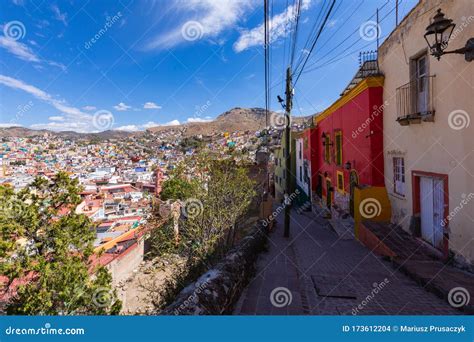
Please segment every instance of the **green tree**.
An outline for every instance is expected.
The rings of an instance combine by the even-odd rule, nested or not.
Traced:
[[[236,234],[236,225],[239,218],[244,215],[255,195],[255,183],[249,178],[248,169],[245,165],[239,164],[232,158],[224,159],[215,159],[210,156],[203,156],[198,163],[197,168],[200,174],[206,175],[202,178],[202,188],[195,198],[184,203],[183,211],[189,213],[181,225],[180,233],[183,237],[183,241],[187,242],[188,252],[199,260],[206,260],[216,254],[221,255],[225,253],[233,246]]]
[[[119,314],[121,304],[111,287],[111,274],[102,266],[93,266],[93,242],[95,238],[95,231],[92,223],[86,216],[75,213],[75,208],[81,202],[77,180],[72,180],[65,172],[59,172],[51,182],[44,178],[36,178],[30,186],[18,192],[6,187],[0,187],[0,237],[0,272],[8,277],[10,283],[16,279],[22,281],[16,294],[6,306],[7,314],[37,314],[54,315],[73,314]]]
[[[207,269],[233,246],[236,235],[238,219],[246,215],[255,196],[255,182],[250,179],[248,166],[241,162],[237,163],[233,158],[223,159],[217,159],[210,154],[202,155],[187,161],[185,165],[191,169],[194,175],[189,196],[182,196],[181,217],[179,221],[179,235],[177,241],[171,220],[164,224],[156,224],[152,230],[150,239],[151,245],[150,258],[160,256],[167,260],[169,267],[174,267],[175,271],[170,273],[164,284],[147,288],[152,295],[154,304],[160,309],[174,299],[179,290]],[[180,166],[174,174],[170,176],[170,181],[184,174],[184,167]]]
[[[160,194],[160,198],[165,201],[170,199],[173,200],[185,200],[193,196],[196,192],[199,187],[199,183],[197,179],[192,180],[188,180],[184,175],[184,165],[178,165],[176,169],[171,173],[169,178],[162,183],[162,189]]]

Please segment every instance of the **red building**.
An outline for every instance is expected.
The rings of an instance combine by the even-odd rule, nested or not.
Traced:
[[[314,118],[315,128],[309,130],[311,144],[312,176],[312,188],[328,208],[335,207],[351,213],[354,217],[354,193],[356,188],[377,187],[384,187],[383,129],[383,76],[371,76],[360,78],[356,76],[353,81],[338,100],[323,112]]]

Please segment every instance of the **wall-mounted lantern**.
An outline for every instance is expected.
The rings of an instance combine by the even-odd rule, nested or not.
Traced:
[[[347,170],[351,170],[352,166],[350,162],[351,161],[348,161],[344,164],[344,168]]]
[[[465,54],[465,60],[469,62],[474,60],[474,38],[469,39],[466,43],[465,47],[450,51],[444,51],[448,46],[451,36],[455,26],[452,19],[445,18],[445,14],[439,8],[431,23],[427,27],[424,37],[430,49],[432,55],[439,60],[442,55],[447,54]]]

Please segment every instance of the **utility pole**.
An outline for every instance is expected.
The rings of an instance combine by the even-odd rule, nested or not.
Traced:
[[[380,33],[379,20],[379,10],[377,7],[376,14],[376,31],[377,37],[376,35],[377,41],[377,52],[378,54],[379,44],[379,37]]]
[[[399,0],[396,0],[396,26],[398,26],[398,20],[399,16],[398,12],[399,4]]]
[[[284,229],[284,237],[289,237],[290,233],[290,213],[291,207],[290,196],[289,191],[290,193],[291,180],[290,176],[291,172],[290,148],[291,144],[290,142],[291,136],[291,126],[290,122],[291,118],[292,100],[293,93],[292,84],[291,66],[287,68],[286,79],[286,85],[285,128],[284,136],[285,138],[285,182],[285,206]]]

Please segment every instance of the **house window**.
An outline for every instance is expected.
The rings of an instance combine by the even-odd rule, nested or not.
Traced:
[[[335,161],[337,165],[342,165],[342,131],[337,131],[335,134]]]
[[[329,135],[326,135],[325,140],[325,153],[324,160],[328,163],[330,163],[330,139]]]
[[[343,193],[344,193],[344,176],[342,171],[337,171],[337,188],[338,192]]]
[[[302,177],[303,179],[302,174],[302,168],[300,165],[299,169],[300,177],[300,182],[302,182]]]
[[[299,158],[301,161],[302,157],[302,144],[300,141],[299,147],[300,145],[299,152]]]
[[[394,181],[394,192],[399,195],[404,196],[405,196],[405,171],[404,158],[402,157],[394,157],[393,159]]]

